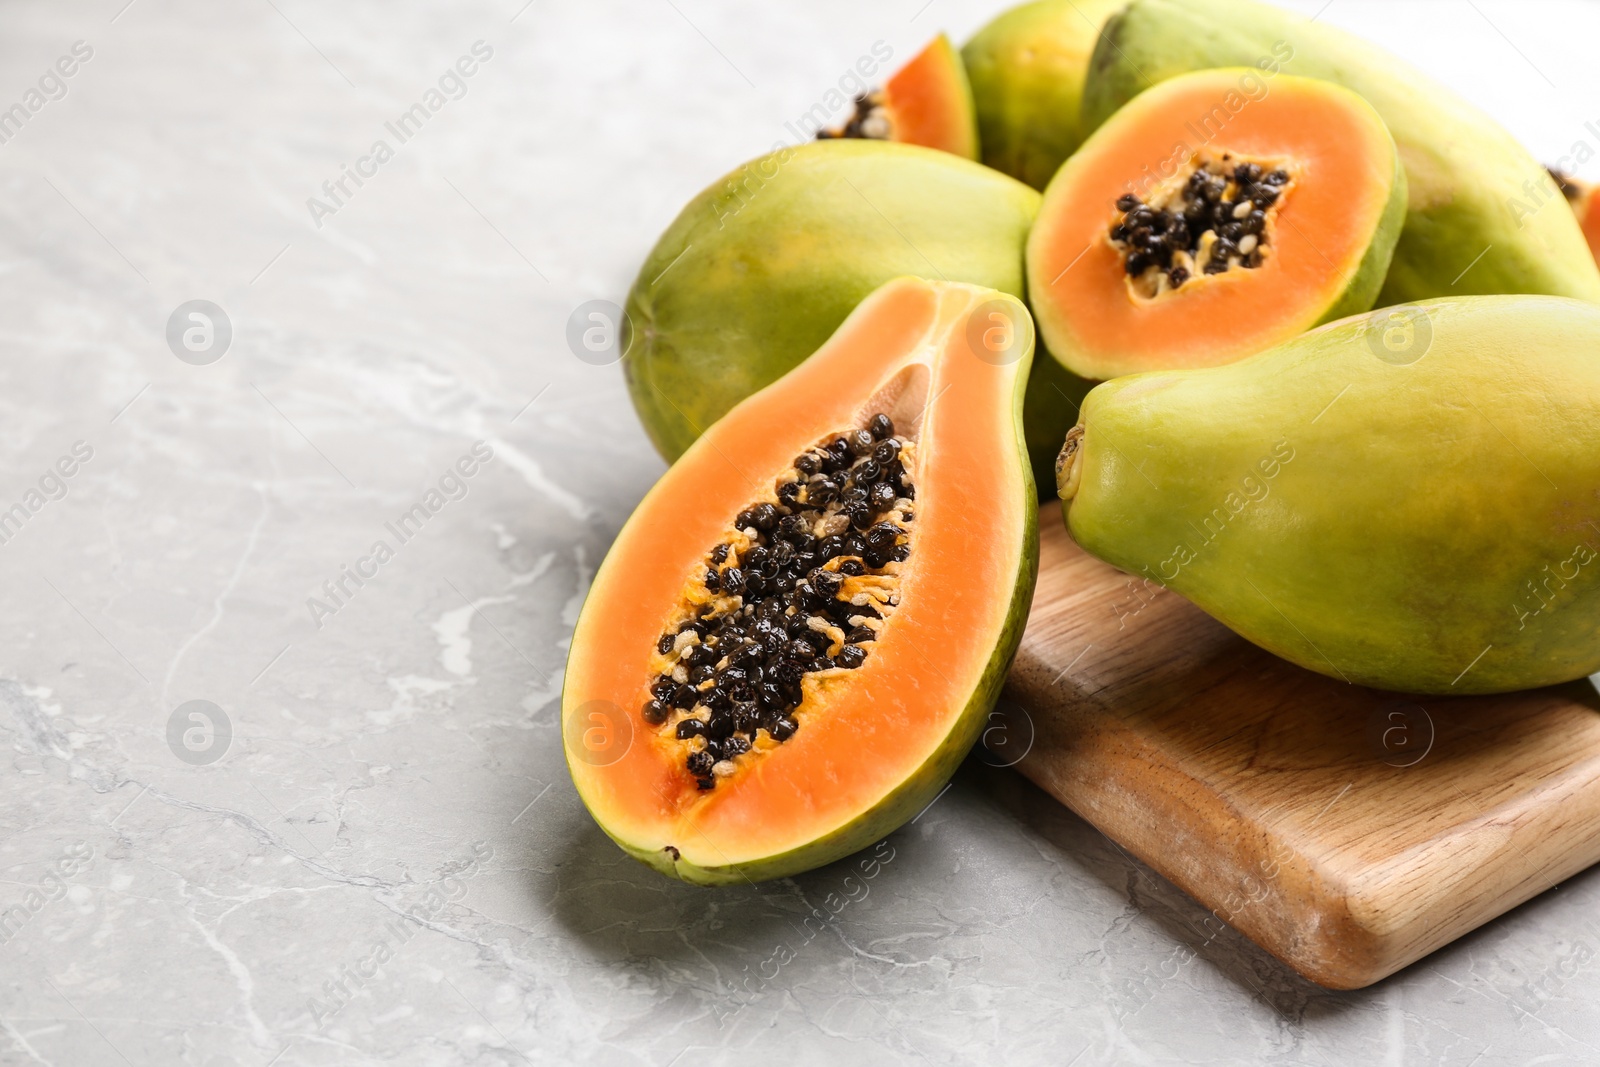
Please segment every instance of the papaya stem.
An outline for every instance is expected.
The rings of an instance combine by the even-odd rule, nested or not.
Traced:
[[[1061,500],[1071,500],[1075,495],[1079,484],[1082,452],[1081,444],[1084,433],[1084,425],[1080,422],[1067,433],[1063,447],[1057,458],[1055,466],[1058,494]]]

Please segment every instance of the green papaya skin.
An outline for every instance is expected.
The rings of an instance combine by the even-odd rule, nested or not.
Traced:
[[[1494,693],[1569,681],[1600,670],[1600,367],[1600,307],[1560,297],[1504,296],[1444,299],[1332,323],[1242,362],[1205,370],[1158,372],[1123,377],[1092,390],[1061,457],[1058,478],[1068,530],[1081,547],[1115,566],[1172,588],[1257,645],[1304,667],[1357,684],[1415,693]]]
[[[1033,361],[1025,393],[1023,413],[1024,433],[1035,483],[1043,494],[1053,494],[1055,490],[1055,462],[1063,440],[1070,429],[1076,424],[1084,397],[1097,383],[1081,377],[1066,368],[1050,355],[1040,338],[1039,353]]]
[[[1268,90],[1277,71],[1335,81],[1363,95],[1385,120],[1400,150],[1409,183],[1407,219],[1378,306],[1448,296],[1502,293],[1550,294],[1600,302],[1600,277],[1580,230],[1542,166],[1512,136],[1482,112],[1393,55],[1341,31],[1251,0],[1135,0],[1110,20],[1092,58],[1082,104],[1085,129],[1095,129],[1121,105],[1155,82],[1195,69],[1241,65],[1261,68]]]
[[[983,162],[1042,191],[1063,161],[1077,148],[1087,133],[1079,114],[1088,62],[1105,19],[1122,6],[1123,0],[1033,0],[1005,11],[977,32],[961,50],[976,105]]]
[[[636,410],[658,452],[671,462],[736,402],[773,382],[821,346],[857,304],[886,281],[909,274],[986,286],[1020,298],[1024,295],[1023,247],[1041,199],[1037,191],[975,162],[923,147],[867,140],[827,140],[786,148],[745,164],[697,196],[668,228],[646,260],[628,297],[623,369]],[[1042,485],[1051,485],[1054,453],[1076,417],[1076,405],[1030,380],[1029,432],[1034,470]]]

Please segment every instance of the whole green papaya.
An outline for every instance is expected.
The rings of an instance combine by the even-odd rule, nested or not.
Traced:
[[[1354,683],[1417,693],[1495,693],[1573,680],[1600,668],[1600,306],[1553,296],[1499,296],[1449,299],[1378,311],[1330,324],[1242,362],[1206,370],[1144,373],[1094,388],[1058,462],[1058,481],[1069,531],[1081,547],[1118,567],[1172,588],[1257,645],[1300,665]]]
[[[963,47],[962,54],[975,103],[983,162],[1042,191],[1063,161],[1077,148],[1089,131],[1083,127],[1080,109],[1088,63],[1105,18],[1122,6],[1124,0],[1032,0],[1005,11],[979,30]]]
[[[881,141],[840,139],[786,147],[745,164],[701,193],[680,213],[649,254],[628,297],[623,367],[634,405],[656,448],[671,461],[734,404],[780,377],[820,347],[859,302],[884,283],[903,274],[978,285],[1024,296],[1023,248],[1041,197],[1022,183],[972,161],[928,148]],[[1059,366],[1031,375],[1027,402],[1028,436],[1036,473],[1049,487],[1054,458],[1084,390]]]
[[[1108,21],[1091,61],[1082,104],[1085,130],[1097,128],[1111,113],[1150,85],[1191,70],[1224,66],[1257,66],[1270,93],[1271,76],[1282,71],[1337,82],[1363,95],[1385,120],[1400,152],[1408,177],[1408,214],[1378,306],[1448,295],[1507,293],[1551,294],[1600,302],[1600,276],[1579,228],[1544,168],[1506,131],[1485,114],[1390,53],[1339,30],[1252,0],[1135,0]],[[1205,137],[1205,118],[1195,128]]]

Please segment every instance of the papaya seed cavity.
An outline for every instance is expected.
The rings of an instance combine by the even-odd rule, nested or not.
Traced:
[[[820,129],[816,135],[817,140],[848,138],[891,141],[895,130],[880,89],[855,96],[853,103],[853,113],[842,126]]]
[[[1108,239],[1121,257],[1131,291],[1137,298],[1154,299],[1208,276],[1236,269],[1257,269],[1269,253],[1275,213],[1294,182],[1288,168],[1223,152],[1219,157],[1196,153],[1185,170],[1150,193],[1148,202],[1131,192],[1119,197]]]
[[[900,567],[910,557],[914,506],[915,441],[895,437],[895,421],[880,411],[859,427],[831,437],[798,455],[767,498],[750,505],[733,518],[723,538],[704,555],[685,588],[671,623],[661,632],[651,657],[652,685],[641,716],[666,742],[679,744],[685,770],[704,791],[796,733],[805,719],[807,695],[818,685],[863,665],[899,602]]]

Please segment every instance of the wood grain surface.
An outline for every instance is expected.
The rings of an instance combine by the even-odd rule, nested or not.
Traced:
[[[987,743],[1000,756],[1014,751],[1028,777],[1213,911],[1215,921],[1233,926],[1304,976],[1330,988],[1356,988],[1375,982],[1600,860],[1600,698],[1588,680],[1504,697],[1415,698],[1354,686],[1305,671],[1252,646],[1175,594],[1133,578],[1083,554],[1067,537],[1054,506],[1045,505],[1040,578],[1024,640]]]

